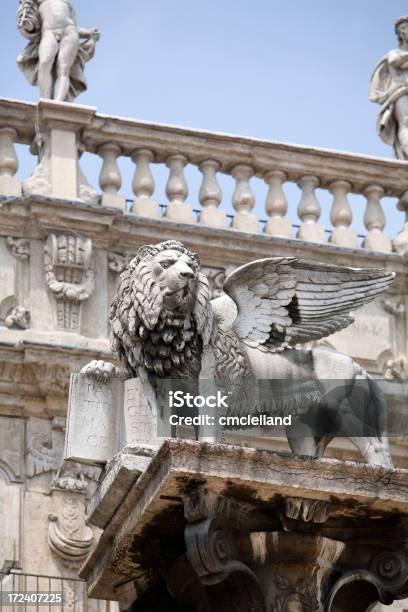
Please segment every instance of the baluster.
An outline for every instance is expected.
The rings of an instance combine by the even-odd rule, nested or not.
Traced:
[[[253,233],[258,233],[259,229],[259,219],[251,212],[255,204],[255,198],[249,183],[251,177],[253,176],[254,170],[251,165],[239,164],[234,167],[231,171],[231,175],[236,179],[236,186],[232,198],[233,207],[237,211],[233,218],[232,227],[241,231]]]
[[[194,223],[194,219],[192,206],[185,203],[187,197],[189,192],[188,186],[184,174],[184,168],[188,161],[186,156],[179,154],[170,155],[166,160],[166,164],[170,171],[169,178],[166,187],[166,193],[169,200],[165,215],[167,219],[188,223]]]
[[[222,200],[222,192],[217,180],[216,174],[221,165],[218,161],[212,160],[206,160],[200,164],[199,168],[203,175],[203,179],[199,193],[199,198],[202,208],[200,215],[199,222],[214,227],[225,227],[227,222],[226,217],[226,213],[218,208]]]
[[[290,221],[284,218],[287,212],[288,208],[287,200],[282,186],[288,177],[284,172],[278,170],[274,170],[266,173],[264,179],[269,187],[265,206],[268,218],[265,228],[265,233],[278,237],[291,239],[292,235],[292,226]]]
[[[298,207],[298,216],[302,222],[297,234],[297,238],[305,241],[319,243],[325,242],[325,234],[323,226],[317,223],[321,214],[321,208],[316,196],[315,191],[319,184],[319,179],[315,176],[302,176],[298,182],[298,186],[302,191],[302,195]]]
[[[121,174],[118,166],[117,159],[121,155],[121,150],[119,146],[113,143],[106,143],[99,148],[98,153],[103,160],[99,181],[100,186],[103,191],[102,200],[102,205],[111,207],[115,207],[125,209],[126,205],[126,201],[124,197],[118,193],[119,190],[122,184]]]
[[[378,185],[369,185],[363,192],[367,200],[366,210],[364,216],[364,224],[367,230],[367,234],[362,245],[364,248],[376,251],[390,252],[392,247],[390,238],[383,233],[383,229],[386,221],[384,212],[381,203],[381,199],[384,195],[384,189]]]
[[[154,158],[153,152],[147,149],[140,149],[132,154],[131,159],[136,165],[132,186],[135,197],[132,208],[132,212],[137,215],[152,218],[160,218],[160,209],[159,202],[151,198],[154,192],[155,186],[154,179],[150,168],[150,164]]]
[[[399,254],[405,256],[408,252],[408,190],[400,198],[397,204],[397,210],[404,212],[405,219],[404,220],[404,224],[402,229],[392,241],[393,249],[395,251]]]
[[[10,196],[20,196],[22,192],[21,181],[15,177],[15,175],[18,169],[18,159],[15,151],[14,144],[18,135],[15,129],[5,127],[0,129],[0,194]]]
[[[347,181],[337,180],[330,184],[329,189],[333,196],[333,202],[330,215],[330,220],[334,228],[331,236],[329,242],[335,245],[345,247],[356,248],[358,240],[356,233],[349,229],[353,219],[352,209],[348,201],[347,194],[351,189],[351,185]]]

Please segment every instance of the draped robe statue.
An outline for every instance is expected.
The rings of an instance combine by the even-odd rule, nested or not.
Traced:
[[[95,50],[96,42],[100,37],[100,33],[96,28],[89,30],[77,26],[74,8],[69,0],[20,0],[17,18],[17,25],[22,35],[28,39],[29,43],[17,59],[18,64],[30,83],[39,86],[41,97],[61,101],[71,102],[82,92],[87,88],[84,72],[85,63],[93,57]]]
[[[395,158],[408,160],[408,15],[398,19],[395,25],[395,30],[399,43],[399,48],[391,51],[377,64],[370,82],[369,99],[374,102],[382,105],[378,119],[377,126],[378,133],[383,142],[394,147]]]

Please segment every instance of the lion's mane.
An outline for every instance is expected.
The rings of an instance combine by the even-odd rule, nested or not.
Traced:
[[[199,272],[200,261],[197,255],[190,252],[178,241],[167,241],[155,246],[143,246],[121,275],[119,287],[111,306],[110,317],[111,332],[110,337],[112,350],[117,352],[132,376],[138,376],[138,367],[143,367],[149,372],[161,378],[198,378],[200,370],[203,347],[209,340],[212,329],[212,311],[209,301],[209,290],[207,278]],[[191,313],[185,313],[164,309],[162,290],[152,274],[153,259],[156,254],[167,249],[173,249],[189,256],[197,271],[197,285],[194,304]]]

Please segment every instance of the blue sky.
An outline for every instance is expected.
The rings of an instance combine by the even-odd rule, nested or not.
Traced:
[[[99,26],[103,34],[95,57],[87,66],[88,91],[77,99],[78,103],[96,106],[103,113],[297,143],[387,157],[392,157],[392,151],[377,138],[375,124],[378,107],[367,100],[368,82],[375,64],[387,51],[396,46],[393,24],[397,17],[408,12],[408,2],[400,0],[331,0],[254,0],[250,3],[228,0],[204,0],[199,3],[185,0],[145,2],[132,0],[74,0],[79,24],[85,27]],[[26,43],[14,26],[18,0],[2,0],[0,10],[0,96],[35,101],[38,91],[27,84],[14,59]],[[390,233],[394,234],[402,226],[402,218],[392,202],[386,202],[390,224]],[[130,197],[131,169],[122,162],[124,174],[123,192]],[[192,190],[189,202],[197,206],[195,188],[198,178],[191,169]],[[87,160],[91,181],[97,181],[97,162]],[[356,205],[356,225],[360,230],[362,206],[362,201]],[[256,211],[263,217],[263,190]],[[327,220],[328,208],[323,195],[323,223]],[[31,162],[23,160],[21,171],[25,173]],[[223,183],[226,197],[233,186]],[[291,198],[291,210],[296,204]]]

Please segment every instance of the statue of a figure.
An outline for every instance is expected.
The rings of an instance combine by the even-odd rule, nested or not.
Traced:
[[[208,279],[201,273],[199,257],[175,240],[142,247],[121,275],[121,281],[110,311],[111,347],[121,358],[125,371],[105,362],[91,362],[81,372],[104,383],[116,376],[140,379],[149,398],[158,379],[219,381],[225,389],[233,389],[254,379],[267,382],[267,404],[256,406],[234,404],[231,409],[236,413],[243,410],[268,411],[270,406],[281,414],[293,413],[295,425],[287,429],[288,442],[295,453],[320,457],[333,437],[338,434],[349,436],[369,463],[392,467],[385,422],[386,405],[379,386],[362,368],[349,357],[321,347],[299,349],[298,345],[323,338],[345,328],[354,321],[350,311],[371,301],[384,291],[394,278],[394,274],[384,270],[348,268],[303,261],[286,257],[277,257],[254,261],[239,268],[229,275],[224,284],[224,296],[210,301]],[[325,425],[322,430],[316,427],[318,419]],[[359,433],[359,419],[366,427]],[[327,385],[335,391],[327,393]]]
[[[378,133],[383,142],[394,147],[395,156],[400,159],[408,159],[408,16],[403,16],[396,21],[395,30],[399,44],[399,48],[391,51],[379,62],[375,69],[370,82],[369,99],[374,102],[382,105],[377,124]]]
[[[20,0],[17,21],[17,25],[21,33],[30,41],[24,50],[17,59],[18,64],[30,83],[39,86],[41,97],[61,101],[72,101],[81,93],[87,89],[84,73],[84,66],[94,55],[96,42],[100,37],[100,31],[95,28],[90,30],[78,27],[76,23],[75,12],[70,0]]]

